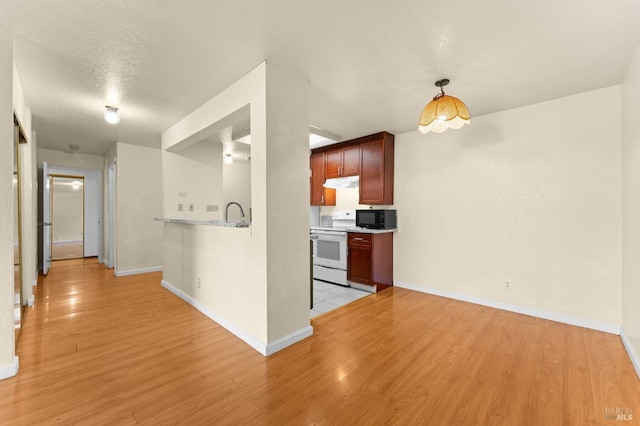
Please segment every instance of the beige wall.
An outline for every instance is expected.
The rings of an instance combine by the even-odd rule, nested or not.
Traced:
[[[198,184],[184,179],[181,168],[173,159],[177,159],[172,152],[193,134],[202,131],[251,103],[250,113],[252,136],[252,175],[254,218],[251,228],[228,228],[165,224],[163,250],[163,280],[254,339],[266,345],[267,339],[266,286],[266,210],[265,177],[266,173],[265,124],[265,77],[264,66],[260,66],[187,117],[166,131],[162,136],[165,200],[171,200],[175,195],[175,189],[171,190],[172,185],[190,187]],[[222,198],[222,176],[220,172],[218,179],[210,183],[211,189],[220,188],[220,193],[212,196]],[[174,200],[165,205],[165,216],[170,217],[175,214]],[[199,277],[201,282],[199,289],[195,282]]]
[[[250,162],[244,162],[236,161],[231,164],[222,164],[223,174],[223,198],[224,200],[222,208],[226,206],[228,202],[234,201],[239,203],[242,207],[245,215],[245,221],[250,221],[251,197],[251,166]],[[231,206],[229,209],[228,219],[240,221],[241,217],[240,209],[236,206]],[[220,158],[218,161],[223,162]]]
[[[213,142],[209,140],[197,143],[175,153],[166,151],[162,153],[164,196],[164,213],[173,217],[219,219],[223,218],[222,157],[222,146],[218,141]],[[206,204],[218,205],[218,212],[206,212]],[[183,204],[183,212],[178,212],[178,204]],[[190,203],[194,205],[194,211],[190,212],[188,208]]]
[[[0,203],[0,379],[13,375],[17,366],[17,360],[15,353],[13,314],[13,226],[14,220],[13,201]],[[11,34],[0,28],[0,200],[13,200],[13,104],[13,40]]]
[[[340,189],[336,189],[336,206],[324,206],[320,207],[320,214],[324,216],[326,215],[331,216],[332,213],[336,211],[340,211],[362,209],[368,209],[370,205],[363,205],[359,204],[359,188],[344,188]],[[385,206],[373,206],[376,208],[385,208]]]
[[[36,143],[35,132],[32,132],[32,123],[31,111],[26,105],[18,71],[14,64],[13,94],[14,110],[19,119],[28,142],[19,145],[20,164],[20,192],[21,198],[20,203],[22,232],[21,237],[22,262],[21,266],[22,278],[22,292],[23,302],[33,303],[33,287],[37,281],[38,252],[37,247],[37,188],[36,184],[37,172],[34,154],[36,150]]]
[[[635,352],[636,369],[640,375],[640,200],[640,122],[638,118],[640,114],[640,47],[636,52],[626,74],[622,87],[622,172],[623,224],[622,291],[622,325],[624,333],[629,340]]]
[[[251,140],[251,205],[254,213],[251,228],[232,228],[166,224],[164,228],[164,280],[257,349],[269,351],[268,345],[275,345],[292,335],[303,336],[310,330],[309,319],[308,196],[308,101],[307,82],[294,74],[263,63],[244,77],[163,134],[163,149],[174,150],[193,135],[202,132],[250,104]],[[164,161],[172,157],[165,151],[163,160],[166,199],[176,196],[168,193],[167,182],[184,178],[174,163]],[[175,214],[174,201],[164,208],[167,216]],[[212,189],[223,182],[210,182]],[[195,183],[186,181],[182,186],[189,187]],[[196,285],[199,277],[201,286]]]
[[[74,168],[91,169],[102,170],[104,165],[105,158],[102,156],[89,154],[75,153],[71,154],[60,151],[41,148],[37,148],[37,155],[38,167],[42,169],[42,163],[47,162],[49,166],[54,166]]]
[[[53,191],[53,203],[54,207],[52,210],[52,243],[72,242],[82,242],[83,238],[84,211],[84,205],[82,188],[74,192],[57,189],[54,180]]]
[[[621,165],[620,86],[616,86],[538,104],[473,118],[470,126],[438,135],[413,132],[395,136],[395,204],[398,210],[399,230],[395,236],[394,281],[418,287],[437,289],[578,318],[619,327],[621,320]],[[509,291],[503,288],[505,280],[512,281],[513,289]]]
[[[267,224],[267,301],[268,337],[271,342],[309,325],[309,225],[308,205],[310,196],[309,177],[309,83],[299,75],[273,63],[269,63],[266,70],[266,145],[266,171],[265,188]],[[252,170],[252,193],[255,188]],[[252,145],[252,162],[255,149]]]
[[[162,191],[161,150],[122,143],[118,143],[116,148],[117,156],[117,176],[116,231],[117,235],[116,274],[118,275],[155,269],[160,269],[162,265],[162,224],[153,220],[154,217],[162,216]]]
[[[102,229],[103,235],[103,257],[105,265],[110,268],[115,268],[115,259],[109,259],[109,250],[110,246],[109,235],[111,225],[109,215],[109,202],[110,198],[109,189],[109,167],[116,167],[116,150],[117,144],[114,143],[105,153],[103,167],[103,188],[102,195],[103,193],[103,225]],[[114,224],[113,228],[117,228],[117,224]],[[115,247],[117,243],[114,243],[114,254],[115,252]],[[115,213],[113,219],[115,222]]]

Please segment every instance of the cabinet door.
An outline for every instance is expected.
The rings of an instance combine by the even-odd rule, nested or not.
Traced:
[[[352,247],[349,247],[348,256],[347,279],[354,282],[371,285],[373,284],[372,279],[372,248],[364,246],[356,246]]]
[[[312,154],[310,158],[311,175],[310,182],[310,204],[314,206],[331,205],[335,205],[336,201],[335,194],[335,189],[328,189],[323,187],[325,180],[325,152]]]
[[[359,187],[360,189],[360,204],[383,204],[385,187],[384,176],[384,151],[383,140],[379,140],[361,144],[361,171]]]
[[[340,172],[342,167],[342,148],[330,150],[325,152],[326,156],[326,160],[325,175],[326,178],[336,178],[341,176]]]
[[[354,176],[360,174],[360,145],[353,145],[342,149],[342,163],[341,176]]]

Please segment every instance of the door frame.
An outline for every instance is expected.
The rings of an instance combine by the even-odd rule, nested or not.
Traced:
[[[85,211],[86,207],[85,202],[85,177],[80,175],[72,175],[49,173],[49,175],[51,186],[49,191],[50,201],[50,225],[49,229],[51,234],[51,238],[49,238],[50,248],[49,246],[50,260],[57,260],[53,258],[53,226],[54,228],[53,219],[53,214],[55,206],[54,199],[54,190],[55,186],[54,184],[55,178],[73,179],[82,180],[82,254],[80,258],[84,258],[85,254],[85,221],[86,223]]]
[[[86,185],[88,176],[94,176],[97,182],[96,189],[96,198],[97,220],[98,220],[97,229],[98,261],[104,263],[103,243],[104,235],[104,230],[102,225],[103,221],[103,170],[97,169],[73,168],[60,166],[48,165],[48,172],[44,167],[46,163],[43,163],[43,182],[46,184],[48,177],[53,174],[62,175],[84,176]],[[44,241],[40,241],[40,245],[44,246]],[[85,227],[87,219],[85,214]],[[86,226],[85,228],[85,240],[86,238]],[[43,274],[44,272],[44,264],[43,266]],[[47,173],[45,176],[45,170]]]

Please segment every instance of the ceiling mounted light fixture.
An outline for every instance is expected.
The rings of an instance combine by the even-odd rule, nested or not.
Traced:
[[[120,120],[117,107],[107,105],[104,114],[104,118],[108,123],[115,124],[119,122]]]
[[[232,164],[233,162],[232,154],[230,153],[226,153],[224,157],[224,163],[228,164]]]
[[[437,94],[433,99],[424,109],[420,118],[418,130],[423,133],[427,133],[431,131],[435,133],[441,133],[449,128],[458,129],[465,125],[470,123],[470,114],[465,104],[459,99],[445,94],[443,87],[450,83],[448,79],[443,79],[438,81],[434,84],[441,89],[441,93]]]

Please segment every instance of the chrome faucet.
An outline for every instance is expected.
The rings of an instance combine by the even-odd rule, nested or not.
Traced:
[[[244,222],[245,215],[242,207],[239,203],[232,201],[233,202],[229,202],[226,206],[225,211],[224,221],[226,222],[228,218],[228,210],[231,205],[236,205],[239,207],[241,215],[242,222]]]

